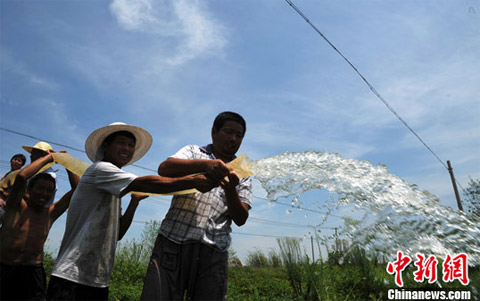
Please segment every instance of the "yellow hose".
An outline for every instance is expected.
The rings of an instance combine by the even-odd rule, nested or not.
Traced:
[[[54,161],[80,177],[81,177],[90,165],[90,164],[74,157],[67,153],[54,153],[52,154]],[[227,165],[232,171],[236,173],[239,178],[243,178],[248,176],[252,176],[253,174],[249,169],[250,162],[246,155],[242,154],[234,160],[228,163]],[[138,192],[130,192],[134,193],[146,195],[155,195],[159,196],[172,195],[178,195],[189,194],[199,192],[195,189],[189,189],[187,190],[177,191],[165,194],[161,194]],[[15,178],[19,171],[19,170],[9,174],[5,179],[0,182],[0,190],[13,185]],[[37,174],[42,172],[52,166],[55,163],[49,163],[43,167]]]

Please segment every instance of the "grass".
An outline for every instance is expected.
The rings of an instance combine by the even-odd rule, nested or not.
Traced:
[[[237,301],[248,300],[291,300],[295,297],[289,284],[288,275],[284,268],[262,267],[245,267],[243,268],[230,268],[229,273],[228,290],[229,300]]]
[[[311,263],[307,261],[299,263],[295,271],[297,277],[295,286],[292,285],[291,276],[285,265],[277,266],[259,266],[233,267],[229,268],[228,295],[229,300],[332,300],[386,300],[388,289],[397,288],[392,275],[386,274],[386,263],[375,263],[366,258],[355,263],[347,261],[342,264],[327,262]],[[139,300],[143,286],[146,269],[145,263],[130,259],[126,257],[117,256],[109,290],[109,300]],[[447,290],[470,290],[472,294],[472,300],[480,300],[479,288],[480,280],[480,267],[470,267],[469,272],[470,285],[464,287],[458,280],[446,283],[440,280],[440,285]],[[439,290],[438,284],[418,283],[413,278],[414,268],[408,268],[403,272],[404,290]],[[48,276],[54,263],[53,257],[49,254],[45,256],[44,265]]]
[[[357,248],[352,248],[346,252],[333,252],[329,254],[328,258],[312,263],[301,249],[298,240],[287,238],[278,239],[279,251],[272,250],[266,255],[259,250],[255,250],[248,254],[245,267],[229,267],[228,296],[229,300],[333,300],[387,300],[388,290],[398,288],[394,282],[394,276],[386,272],[386,263],[377,261],[372,254],[367,255],[364,250]],[[140,241],[127,241],[121,244],[117,249],[115,264],[109,288],[109,300],[139,300],[142,290],[151,248],[156,234],[154,228],[158,225],[148,225]],[[469,267],[469,273],[470,285],[464,286],[457,280],[445,283],[441,280],[442,276],[441,269],[437,269],[439,281],[431,285],[426,281],[420,283],[415,281],[413,274],[415,270],[415,266],[410,266],[403,272],[404,290],[437,290],[441,287],[445,290],[467,290],[472,292],[472,300],[480,300],[480,267]],[[45,253],[44,264],[48,279],[54,264],[54,259],[50,253]],[[229,250],[230,257],[235,257],[235,251]]]

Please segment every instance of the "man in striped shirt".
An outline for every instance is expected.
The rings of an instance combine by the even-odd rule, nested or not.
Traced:
[[[215,118],[211,133],[213,143],[205,146],[188,145],[160,164],[158,172],[161,176],[175,177],[198,173],[204,173],[221,185],[208,192],[174,196],[169,210],[161,225],[151,258],[142,294],[142,300],[183,300],[186,291],[188,300],[221,300],[226,299],[227,290],[228,250],[231,240],[230,234],[232,219],[237,226],[242,226],[247,220],[251,206],[252,185],[249,177],[241,179],[234,173],[230,171],[226,164],[236,158],[235,154],[241,145],[246,129],[245,120],[239,114],[231,112],[222,112]]]

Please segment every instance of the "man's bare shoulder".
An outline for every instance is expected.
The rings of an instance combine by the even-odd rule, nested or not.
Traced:
[[[4,219],[4,222],[7,217],[7,216],[14,215],[19,215],[23,213],[28,207],[28,205],[25,199],[23,197],[20,201],[18,206],[8,206],[8,198],[7,200],[7,204],[4,208],[5,212]]]

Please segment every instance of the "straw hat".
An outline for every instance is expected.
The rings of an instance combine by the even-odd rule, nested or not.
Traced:
[[[53,149],[50,144],[49,144],[45,142],[41,141],[32,146],[22,146],[23,149],[29,153],[33,152],[32,151],[32,149],[37,149],[46,152]]]
[[[90,160],[94,162],[102,160],[104,155],[102,147],[101,147],[104,141],[109,135],[119,131],[127,131],[133,134],[136,138],[135,151],[131,160],[126,165],[132,164],[144,156],[151,146],[152,144],[152,135],[142,128],[120,122],[114,122],[109,125],[96,130],[90,134],[85,143],[85,150]]]

